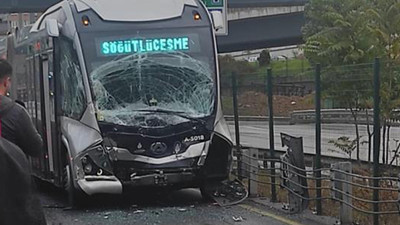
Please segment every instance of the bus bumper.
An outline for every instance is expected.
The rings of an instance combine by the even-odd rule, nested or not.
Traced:
[[[129,181],[125,181],[124,184],[125,185],[132,187],[149,186],[163,186],[180,185],[185,186],[199,181],[199,179],[195,174],[191,172],[169,173],[163,173],[162,172],[158,173],[150,174],[138,176],[133,176]]]
[[[81,179],[77,182],[79,186],[85,193],[89,195],[100,194],[122,194],[122,183],[114,176],[85,176],[85,178]]]

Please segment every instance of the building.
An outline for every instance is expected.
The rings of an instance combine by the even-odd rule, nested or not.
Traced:
[[[6,54],[7,38],[7,33],[11,31],[16,30],[16,28],[19,28],[19,30],[24,27],[34,23],[40,16],[42,14],[38,13],[14,13],[12,14],[0,14],[0,58],[5,58]]]
[[[38,13],[14,13],[8,15],[7,21],[10,29],[14,29],[18,27],[21,28],[31,24],[35,22],[40,16],[40,14]]]
[[[3,14],[0,14],[0,58],[5,58],[6,54],[6,48],[7,44],[6,40],[8,29],[9,31],[7,20],[7,15]]]

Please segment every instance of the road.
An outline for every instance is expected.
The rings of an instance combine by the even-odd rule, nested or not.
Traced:
[[[139,190],[134,193],[130,193],[122,195],[99,196],[92,198],[88,204],[81,209],[75,210],[67,208],[66,196],[59,190],[46,185],[45,189],[41,186],[39,194],[45,213],[49,225],[101,225],[105,224],[120,225],[130,224],[151,225],[161,224],[166,225],[175,225],[179,224],[192,225],[217,225],[224,224],[257,225],[261,224],[276,225],[295,225],[310,224],[310,221],[296,222],[300,219],[293,220],[286,217],[291,217],[275,212],[266,210],[266,207],[261,207],[253,202],[247,201],[239,205],[227,207],[220,207],[211,202],[207,202],[202,199],[200,193],[197,189],[187,189],[179,191],[165,191]],[[235,221],[234,217],[240,221]]]
[[[269,130],[268,122],[252,121],[240,121],[240,131],[241,145],[245,146],[263,148],[269,148]],[[322,124],[322,154],[328,156],[332,156],[348,158],[348,156],[333,146],[335,145],[329,143],[330,140],[334,140],[342,136],[346,136],[353,140],[356,137],[355,132],[355,126],[352,124]],[[275,132],[274,136],[276,149],[283,149],[281,144],[280,135],[281,132],[294,136],[303,137],[303,141],[304,151],[307,153],[311,153],[315,154],[315,124],[298,124],[294,125],[274,125]],[[389,145],[391,150],[396,149],[396,140],[400,139],[400,127],[392,127],[390,133],[390,141]],[[360,148],[360,159],[368,161],[368,143],[363,143]],[[368,141],[367,125],[360,125],[359,130],[361,137],[361,143]],[[232,140],[235,140],[235,131],[233,122],[229,122]],[[354,151],[351,158],[356,159],[356,152]],[[371,130],[373,129],[371,125]]]

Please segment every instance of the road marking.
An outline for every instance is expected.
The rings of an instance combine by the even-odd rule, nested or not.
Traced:
[[[272,218],[276,220],[284,223],[290,225],[304,225],[302,224],[297,222],[274,214],[251,206],[243,204],[240,204],[239,206],[252,212],[265,216]]]

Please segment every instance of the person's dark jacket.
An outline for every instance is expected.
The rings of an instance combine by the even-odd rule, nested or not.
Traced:
[[[3,138],[0,138],[0,176],[2,181],[0,183],[0,225],[45,225],[46,222],[43,210],[38,199],[35,195],[33,191],[32,179],[30,173],[28,160],[23,152],[17,146]]]
[[[30,156],[36,157],[40,156],[43,146],[43,142],[41,137],[37,131],[28,113],[24,107],[14,102],[9,98],[5,96],[0,96],[0,108],[1,130],[1,136],[20,147],[24,153]]]

